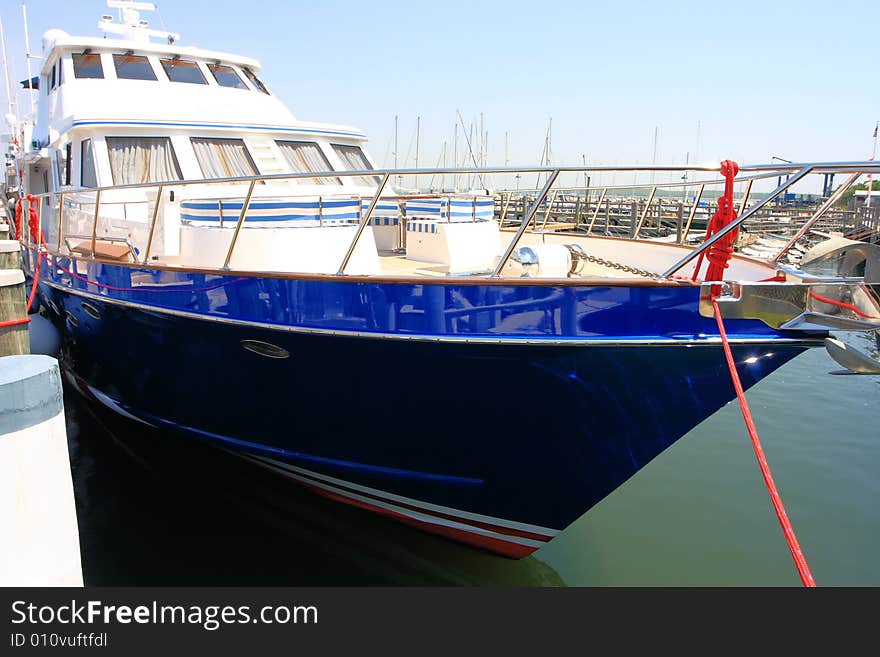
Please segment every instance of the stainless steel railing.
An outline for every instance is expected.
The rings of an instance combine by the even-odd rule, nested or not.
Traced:
[[[57,197],[57,248],[60,254],[64,230],[65,198],[94,194],[94,209],[91,230],[91,259],[95,254],[102,196],[106,192],[118,193],[130,190],[156,190],[156,198],[149,224],[145,252],[141,260],[145,265],[151,256],[159,210],[164,192],[187,186],[226,185],[232,183],[247,184],[247,193],[233,231],[225,259],[219,270],[228,271],[257,183],[303,179],[382,176],[365,212],[360,212],[363,200],[359,200],[359,219],[355,234],[336,273],[343,275],[362,235],[391,177],[424,175],[505,174],[539,173],[548,175],[545,184],[539,191],[490,276],[498,277],[561,175],[612,172],[650,173],[671,172],[717,173],[721,166],[636,166],[481,167],[364,170],[290,173],[198,180],[165,181],[91,188],[79,188],[38,194],[40,215],[45,201],[50,208]],[[747,174],[735,182],[747,184],[741,199],[739,218],[692,250],[661,274],[662,279],[668,278],[698,257],[728,233],[738,228],[792,186],[810,174],[846,173],[850,176],[809,219],[794,238],[776,256],[777,261],[823,215],[863,173],[880,173],[880,162],[868,161],[759,164],[740,166],[740,174]],[[637,238],[647,215],[647,210],[658,189],[692,187],[697,189],[685,231],[689,229],[695,215],[699,201],[707,186],[725,183],[722,178],[656,184],[559,188],[588,192],[601,190],[600,200],[591,220],[588,234],[592,232],[602,202],[611,190],[650,189],[649,199],[633,234]],[[773,191],[746,210],[753,182],[783,175],[787,177]],[[410,198],[427,196],[410,194],[385,198]],[[34,242],[28,234],[26,240],[33,249]]]

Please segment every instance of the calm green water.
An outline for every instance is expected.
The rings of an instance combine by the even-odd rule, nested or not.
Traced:
[[[801,585],[762,480],[737,402],[731,403],[703,422],[567,530],[561,538],[535,554],[552,566],[568,585]],[[821,348],[802,354],[746,393],[764,450],[790,519],[817,583],[832,586],[880,585],[880,472],[880,376],[833,376],[828,373],[840,369]],[[844,339],[877,357],[872,340],[863,334]]]
[[[518,586],[721,585],[798,586],[799,581],[758,469],[738,406],[733,402],[701,424],[547,546],[525,560],[513,561],[489,555],[308,494],[222,453],[130,425],[84,404],[71,389],[64,391],[86,583],[96,585],[349,585],[358,584],[413,585],[430,584]],[[880,585],[880,400],[880,376],[830,376],[838,367],[820,348],[796,358],[747,393],[769,463],[792,522],[818,584],[840,586]],[[846,339],[866,351],[874,346],[866,335]]]

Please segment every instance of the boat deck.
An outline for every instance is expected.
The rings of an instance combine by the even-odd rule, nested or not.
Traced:
[[[448,265],[436,263],[422,262],[408,259],[404,253],[386,252],[379,252],[380,275],[391,276],[418,276],[441,277],[447,276],[453,273],[457,275],[480,275],[484,276],[491,273],[490,269],[471,272],[451,272]],[[591,278],[631,278],[635,275],[632,272],[593,262],[585,262],[580,271],[580,277]]]

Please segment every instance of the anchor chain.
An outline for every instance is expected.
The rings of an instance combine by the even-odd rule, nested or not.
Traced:
[[[627,265],[617,262],[608,260],[587,254],[582,254],[579,257],[589,262],[620,271],[633,274],[645,278],[660,278],[659,274]]]

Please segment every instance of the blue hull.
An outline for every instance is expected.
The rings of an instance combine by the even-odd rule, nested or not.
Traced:
[[[175,273],[181,285],[137,289],[138,269],[93,265],[86,278],[104,283],[96,286],[60,272],[43,278],[42,291],[64,329],[64,363],[79,388],[117,411],[152,425],[177,431],[231,450],[325,495],[509,556],[522,557],[540,547],[734,396],[721,349],[712,332],[712,323],[695,312],[699,288],[456,286],[220,277]],[[751,386],[810,345],[755,322],[728,323],[744,386]],[[262,355],[242,346],[272,344]]]

